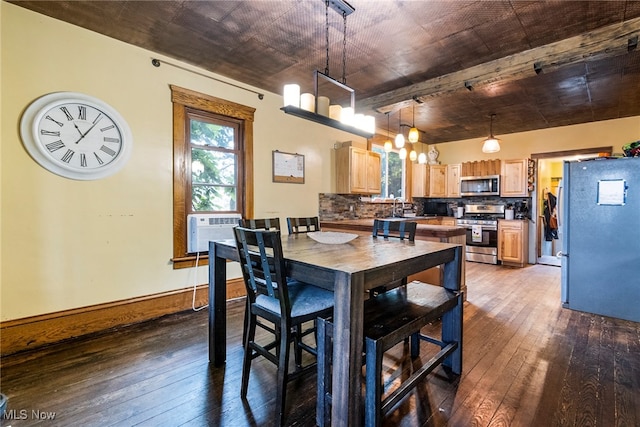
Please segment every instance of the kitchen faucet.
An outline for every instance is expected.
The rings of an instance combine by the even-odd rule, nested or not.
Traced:
[[[405,203],[404,199],[400,197],[396,197],[393,201],[392,216],[394,217],[399,216],[397,217],[402,217],[404,212],[405,204]],[[397,215],[396,206],[396,202],[399,201],[402,203],[402,213],[401,215]]]

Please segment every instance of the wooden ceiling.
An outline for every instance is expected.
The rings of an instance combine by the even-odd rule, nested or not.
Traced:
[[[378,131],[387,134],[387,111],[393,135],[401,123],[411,125],[415,114],[415,124],[421,131],[421,141],[430,144],[488,136],[491,112],[496,114],[492,130],[497,135],[640,115],[640,1],[447,1],[349,0],[355,11],[346,18],[346,83],[355,90],[357,111],[375,114]],[[150,50],[277,94],[285,83],[299,82],[303,91],[313,92],[313,70],[324,71],[327,57],[327,16],[329,41],[329,75],[341,81],[343,70],[343,18],[321,0],[167,1],[20,1],[11,3]],[[341,95],[322,85],[320,91],[335,99]]]

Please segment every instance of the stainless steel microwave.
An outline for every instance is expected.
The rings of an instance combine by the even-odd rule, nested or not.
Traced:
[[[460,192],[461,196],[477,196],[500,195],[500,175],[488,175],[490,176],[470,177],[468,176],[460,178]]]

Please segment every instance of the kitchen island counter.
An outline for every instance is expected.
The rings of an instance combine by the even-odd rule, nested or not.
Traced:
[[[462,252],[465,253],[466,235],[466,229],[458,226],[426,224],[420,222],[434,219],[431,217],[427,218],[419,217],[414,218],[410,217],[406,218],[381,218],[385,219],[399,221],[417,221],[416,240],[438,241],[441,242],[459,244],[462,246]],[[372,234],[374,218],[368,218],[366,219],[328,220],[320,222],[321,231],[334,231],[353,232],[362,236]],[[438,285],[442,285],[442,271],[438,266],[420,273],[408,277],[408,280],[419,280],[429,283]],[[465,259],[462,263],[461,288],[464,293],[464,299],[466,300]]]
[[[436,238],[443,242],[456,243],[460,243],[464,244],[464,238],[462,242],[447,240],[457,236],[465,236],[466,232],[465,228],[457,226],[428,224],[420,223],[429,217],[417,217],[415,218],[410,217],[406,218],[383,218],[396,221],[414,221],[418,223],[416,233],[416,238],[427,237]],[[358,231],[372,233],[374,220],[372,217],[367,219],[359,219],[339,220],[321,221],[321,229],[330,229]],[[431,239],[422,239],[426,241]]]

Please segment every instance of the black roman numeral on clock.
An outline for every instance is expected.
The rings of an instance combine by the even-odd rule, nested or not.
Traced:
[[[73,121],[73,117],[70,113],[66,107],[61,107],[60,110],[64,113],[67,118],[68,121]]]
[[[45,118],[49,120],[54,122],[61,127],[63,126],[63,123],[58,121],[54,119],[49,115],[45,116]]]
[[[61,159],[63,162],[68,163],[70,162],[75,153],[73,150],[69,149],[67,151]]]
[[[110,148],[105,146],[106,145],[102,145],[100,148],[100,151],[102,151],[107,154],[111,156],[115,156],[116,152]]]
[[[42,130],[40,131],[41,135],[55,136],[60,136],[60,132],[58,131],[50,131],[42,129]]]
[[[116,143],[120,143],[120,139],[116,138],[109,137],[105,137],[104,140],[105,142]]]
[[[111,129],[115,128],[114,124],[103,128],[100,128],[100,131],[103,132],[104,132]]]
[[[87,166],[87,162],[86,155],[84,153],[80,153],[80,163],[81,167],[85,167]]]
[[[78,106],[78,119],[82,120],[86,120],[86,107],[84,106]]]
[[[47,149],[51,152],[53,152],[65,147],[65,144],[60,140],[53,142],[45,145]]]
[[[104,164],[104,161],[99,157],[97,153],[94,152],[94,155],[97,161],[100,165]]]

